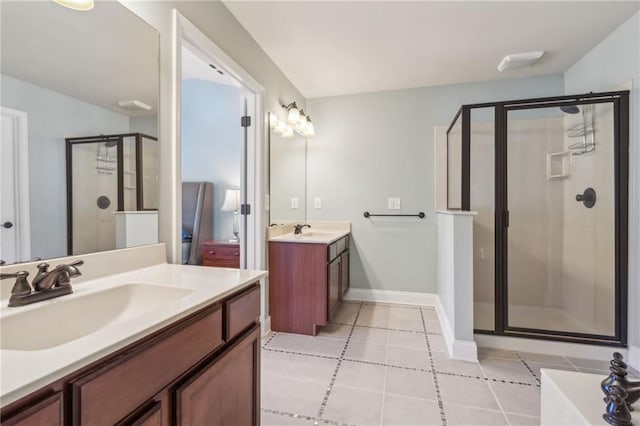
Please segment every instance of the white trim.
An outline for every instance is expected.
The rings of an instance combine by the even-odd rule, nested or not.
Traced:
[[[246,114],[252,118],[252,125],[247,129],[246,152],[246,165],[243,161],[242,179],[247,188],[244,201],[252,206],[251,214],[246,217],[247,229],[244,247],[247,261],[245,267],[249,269],[265,269],[266,234],[263,230],[265,221],[264,200],[265,187],[264,182],[264,113],[264,87],[175,8],[173,14],[173,80],[172,103],[173,137],[176,142],[172,147],[173,162],[170,166],[175,185],[175,198],[172,204],[172,231],[171,238],[173,248],[171,261],[178,262],[181,257],[179,251],[181,239],[179,230],[181,222],[181,172],[182,152],[181,129],[181,107],[182,63],[181,52],[183,44],[187,44],[200,55],[215,63],[220,70],[240,82],[246,101]],[[261,310],[263,323],[267,322],[267,297],[263,297]],[[262,284],[268,294],[265,279]]]
[[[30,204],[28,134],[28,114],[25,112],[9,108],[3,106],[1,109],[2,115],[9,118],[13,121],[14,133],[13,145],[14,161],[14,207],[16,215],[16,260],[20,260],[25,261],[31,258],[31,233]]]
[[[271,333],[271,315],[267,316],[266,317],[262,323],[261,332],[262,337],[264,337]]]
[[[438,302],[438,298],[437,294],[383,290],[369,289],[350,288],[346,294],[343,300],[352,301],[361,301],[399,304],[429,306],[436,306]]]
[[[486,347],[509,350],[538,353],[542,353],[561,356],[569,356],[602,360],[610,360],[612,352],[616,351],[622,353],[625,358],[630,361],[627,348],[614,348],[606,346],[581,344],[573,343],[505,336],[479,334],[475,334],[474,337],[479,347]]]
[[[456,340],[453,330],[440,299],[436,294],[437,300],[436,308],[446,346],[451,358],[454,359],[471,362],[478,362],[477,351],[477,346],[475,341]]]

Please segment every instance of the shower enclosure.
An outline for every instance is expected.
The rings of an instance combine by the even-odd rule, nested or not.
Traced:
[[[67,186],[67,251],[69,255],[116,249],[116,222],[114,211],[125,211],[158,210],[158,149],[157,138],[141,133],[121,134],[66,138]]]
[[[447,132],[447,208],[476,211],[474,218],[474,325],[476,332],[599,344],[626,345],[627,320],[627,240],[629,97],[626,91],[466,105],[461,107]]]

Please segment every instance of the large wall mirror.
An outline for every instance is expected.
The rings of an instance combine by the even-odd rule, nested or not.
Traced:
[[[1,1],[1,69],[2,143],[0,149],[2,177],[0,212],[0,259],[6,263],[88,253],[157,242],[158,154],[157,116],[159,85],[159,36],[156,30],[117,1],[98,1],[92,11],[80,12],[65,8],[52,1]]]
[[[294,137],[286,138],[274,132],[274,128],[270,128],[269,139],[270,163],[269,162],[270,176],[270,223],[278,224],[290,221],[306,221],[306,139],[294,132]]]

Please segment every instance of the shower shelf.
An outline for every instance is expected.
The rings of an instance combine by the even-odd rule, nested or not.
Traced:
[[[570,160],[572,152],[570,151],[563,151],[565,152],[547,153],[547,180],[554,180],[568,178],[570,175]]]

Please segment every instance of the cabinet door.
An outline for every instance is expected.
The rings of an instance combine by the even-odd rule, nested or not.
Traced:
[[[50,426],[63,424],[63,396],[61,391],[50,396],[27,409],[9,418],[2,417],[2,425],[21,426],[37,426],[46,425]]]
[[[341,257],[337,257],[335,260],[328,264],[328,274],[327,272],[328,280],[328,320],[331,320],[332,315],[339,305],[340,299],[340,285],[341,263]]]
[[[177,415],[177,423],[181,425],[206,425],[210,426],[223,425],[249,426],[259,424],[259,408],[260,344],[259,326],[256,326],[247,336],[206,366],[176,391]]]
[[[340,276],[341,280],[341,297],[344,297],[345,293],[349,290],[349,250],[346,250],[341,256],[341,272]]]

